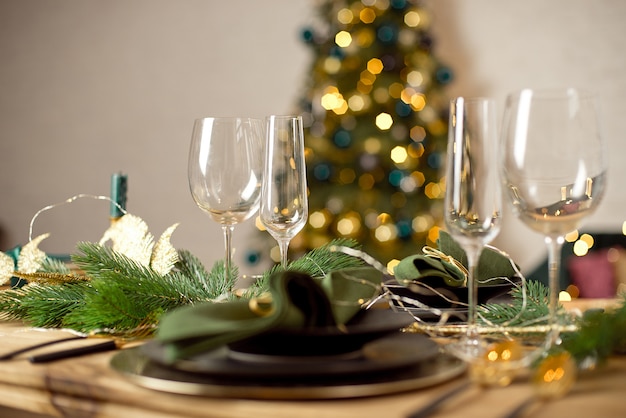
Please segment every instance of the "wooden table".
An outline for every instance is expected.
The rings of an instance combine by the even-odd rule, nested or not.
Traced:
[[[292,418],[324,417],[343,418],[381,417],[388,418],[405,417],[412,411],[467,380],[464,375],[451,381],[421,390],[385,396],[340,400],[306,401],[272,401],[214,398],[164,393],[136,386],[111,368],[109,364],[113,351],[43,364],[32,364],[24,357],[0,362],[0,405],[8,407],[58,417],[108,417],[112,418],[147,417]],[[571,392],[567,397],[543,404],[535,403],[532,408],[532,417],[607,417],[626,416],[626,357],[613,357],[604,368],[582,375]],[[522,402],[533,396],[533,389],[524,378],[505,388],[482,389],[473,386],[449,402],[433,416],[472,418],[504,417]],[[34,330],[16,322],[0,322],[0,354],[35,343],[68,335],[63,332]],[[92,344],[94,340],[79,340],[70,344]]]

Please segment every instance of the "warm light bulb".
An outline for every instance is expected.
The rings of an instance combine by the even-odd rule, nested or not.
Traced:
[[[414,87],[416,87],[420,86],[423,82],[423,77],[421,73],[421,72],[414,70],[410,72],[409,72],[407,76],[407,83]]]
[[[359,12],[359,17],[362,22],[368,24],[372,23],[375,19],[376,18],[376,14],[373,9],[367,7],[363,9],[362,9],[360,13]]]
[[[354,16],[351,10],[346,8],[342,8],[337,14],[337,18],[340,23],[345,24],[349,24],[353,21]]]
[[[419,13],[416,11],[410,11],[405,14],[404,19],[405,24],[410,27],[417,27],[419,24],[421,20]]]
[[[578,239],[579,235],[578,230],[575,230],[565,235],[565,240],[568,242],[574,242]]]
[[[368,137],[364,142],[364,148],[367,153],[372,154],[376,154],[380,151],[381,147],[381,142],[378,138],[372,137]]]
[[[583,234],[580,236],[580,240],[586,243],[589,248],[593,247],[594,243],[594,241],[593,237],[589,234]]]
[[[376,58],[373,58],[368,61],[367,66],[367,70],[373,74],[377,74],[381,73],[384,67],[383,63],[380,59]]]
[[[381,225],[375,229],[375,238],[380,242],[387,242],[393,240],[396,236],[396,232],[395,228],[391,225],[383,224],[385,225]]]
[[[574,243],[573,250],[574,254],[578,256],[583,256],[587,254],[589,249],[589,248],[588,244],[584,241],[580,240],[578,240]]]
[[[377,115],[376,120],[376,125],[379,129],[383,130],[387,130],[390,129],[393,123],[393,119],[390,114],[384,112]]]
[[[326,217],[323,212],[319,211],[314,211],[316,212],[311,213],[308,220],[309,224],[314,228],[318,229],[324,227],[327,221]]]
[[[330,74],[334,74],[338,72],[341,68],[341,62],[338,58],[334,57],[327,57],[324,61],[324,69],[326,72]]]
[[[363,96],[354,94],[356,95],[351,96],[348,101],[348,105],[351,110],[356,112],[360,111],[364,108],[365,104],[365,102],[363,98]]]
[[[352,40],[352,37],[350,33],[346,31],[341,31],[335,35],[335,43],[339,46],[343,48],[347,47],[351,44]]]
[[[408,156],[407,151],[404,147],[400,146],[396,146],[391,150],[390,157],[393,162],[397,164],[401,164],[405,162]]]

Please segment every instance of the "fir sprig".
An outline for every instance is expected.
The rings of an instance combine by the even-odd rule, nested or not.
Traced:
[[[0,292],[0,318],[13,320],[17,319],[23,320],[36,327],[62,327],[64,317],[85,303],[85,295],[93,291],[88,281],[55,285],[32,285],[24,288],[8,289]]]
[[[483,321],[495,324],[501,324],[506,323],[510,326],[515,326],[531,323],[535,325],[542,323],[547,323],[549,312],[548,302],[549,298],[549,288],[537,281],[526,281],[525,288],[521,286],[514,286],[509,293],[511,297],[507,303],[491,303],[485,304],[480,307],[481,316]],[[566,313],[561,306],[556,314],[561,318],[566,318]]]
[[[87,242],[77,244],[78,252],[71,256],[80,273],[68,270],[66,266],[45,262],[43,271],[30,275],[33,284],[17,289],[10,289],[0,292],[0,318],[23,320],[37,327],[64,327],[87,333],[92,332],[106,332],[123,335],[137,329],[154,328],[163,314],[177,307],[200,302],[218,302],[236,297],[233,291],[238,272],[235,266],[227,275],[222,261],[216,262],[208,272],[197,257],[185,250],[178,251],[179,259],[172,271],[163,275],[106,246]],[[291,262],[288,267],[317,277],[335,269],[363,265],[359,259],[330,250],[330,245],[356,246],[356,242],[348,240],[335,240],[327,245],[316,249]],[[268,290],[269,276],[280,267],[274,267],[265,273],[246,296],[253,296]]]
[[[327,244],[312,250],[301,257],[292,261],[288,262],[286,269],[293,271],[298,271],[306,273],[313,277],[323,277],[331,271],[346,268],[363,266],[364,262],[357,258],[340,252],[332,251],[332,247],[338,247],[343,246],[351,248],[357,248],[358,244],[355,240],[341,238],[333,240]],[[269,288],[269,279],[273,273],[284,268],[279,265],[275,265],[270,270],[265,272],[250,288],[246,293],[247,296],[255,296],[265,291]]]
[[[583,363],[587,360],[591,360],[595,362],[602,363],[612,354],[618,353],[622,354],[626,354],[626,292],[620,295],[621,301],[618,307],[612,310],[602,310],[596,309],[585,312],[579,322],[579,328],[577,332],[573,333],[569,333],[562,336],[563,341],[562,347],[569,352],[579,363]]]
[[[565,332],[560,335],[562,341],[560,345],[553,347],[554,351],[567,350],[576,360],[581,365],[588,361],[594,364],[601,364],[611,355],[617,353],[626,353],[626,293],[622,293],[619,307],[612,310],[596,309],[585,312],[581,318],[568,313],[560,304],[557,313],[558,323],[575,325],[576,332]],[[526,291],[520,286],[515,287],[510,291],[511,299],[505,303],[489,303],[481,306],[481,314],[483,322],[490,322],[496,324],[502,324],[506,323],[510,326],[527,325],[531,330],[533,325],[546,324],[548,320],[548,307],[549,289],[540,282],[528,281],[526,285]]]

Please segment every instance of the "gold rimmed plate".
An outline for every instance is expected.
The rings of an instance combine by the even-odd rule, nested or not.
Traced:
[[[465,371],[465,365],[462,361],[450,356],[439,353],[427,360],[417,362],[404,367],[367,373],[347,374],[331,374],[312,377],[294,375],[277,379],[269,375],[250,378],[237,378],[199,373],[192,373],[165,366],[152,360],[139,347],[121,350],[111,359],[111,367],[139,386],[163,392],[191,395],[230,398],[265,399],[283,400],[288,399],[341,399],[383,395],[419,389],[439,384],[457,377]],[[404,355],[395,350],[391,355],[402,357]]]
[[[274,355],[235,351],[225,346],[170,364],[165,361],[165,347],[157,341],[150,341],[141,347],[143,354],[157,364],[183,372],[232,379],[281,379],[326,377],[330,376],[361,375],[383,372],[412,366],[433,358],[438,354],[439,348],[435,342],[421,334],[398,332],[367,343],[357,350],[334,355],[300,356]]]

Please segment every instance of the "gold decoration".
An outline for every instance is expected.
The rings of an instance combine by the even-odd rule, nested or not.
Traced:
[[[273,301],[271,293],[264,293],[256,297],[250,299],[248,304],[250,311],[259,316],[262,317],[268,316],[274,313],[276,308]]]
[[[518,371],[523,368],[518,364],[523,357],[523,350],[521,344],[515,340],[507,340],[501,342],[493,343],[488,346],[484,354],[479,358],[471,362],[469,372],[472,380],[484,386],[508,386],[512,381]]]
[[[0,252],[0,285],[3,285],[13,277],[13,273],[15,268],[13,258],[4,252]]]
[[[117,252],[124,255],[142,265],[149,266],[150,264],[154,242],[154,236],[149,233],[147,224],[140,218],[131,214],[126,214],[111,224],[98,244],[105,245],[108,241],[112,241],[112,249]]]
[[[465,280],[462,286],[467,286],[467,277],[469,273],[466,267],[462,263],[450,256],[444,253],[439,250],[429,246],[424,246],[422,250],[425,256],[442,260],[455,265],[465,276]]]
[[[532,377],[532,382],[539,396],[544,399],[549,399],[561,397],[568,393],[576,381],[577,371],[577,367],[575,361],[568,352],[563,352],[558,354],[549,356],[540,362]]]
[[[435,337],[461,335],[467,334],[467,326],[463,324],[455,324],[445,325],[433,323],[415,322],[406,328],[406,332],[413,332],[426,334]],[[476,330],[480,335],[499,334],[545,334],[549,332],[553,329],[551,325],[531,325],[509,326],[500,326],[496,325],[490,326],[485,326],[479,325]],[[574,324],[558,325],[557,327],[560,333],[569,332],[575,332],[579,330],[578,326]]]
[[[179,223],[176,223],[165,230],[155,245],[152,252],[150,266],[158,273],[163,276],[170,272],[179,259],[178,253],[171,243],[170,239],[174,231],[178,227]]]
[[[154,240],[154,236],[149,232],[147,224],[140,217],[127,213],[113,223],[105,232],[99,244],[104,245],[111,240],[112,244],[112,249],[116,252],[120,253],[142,265],[151,268],[161,275],[168,274],[178,260],[178,254],[176,250],[170,242],[170,238],[179,224],[174,224],[165,230],[155,245]]]
[[[42,272],[26,273],[15,271],[12,276],[27,280],[29,285],[34,284],[44,284],[48,285],[50,284],[54,285],[79,282],[88,281],[88,277],[79,275],[47,272]]]
[[[38,236],[22,247],[18,260],[17,271],[24,273],[34,273],[38,271],[46,257],[46,254],[38,248],[39,244],[45,239],[49,237],[50,234],[46,233]]]

